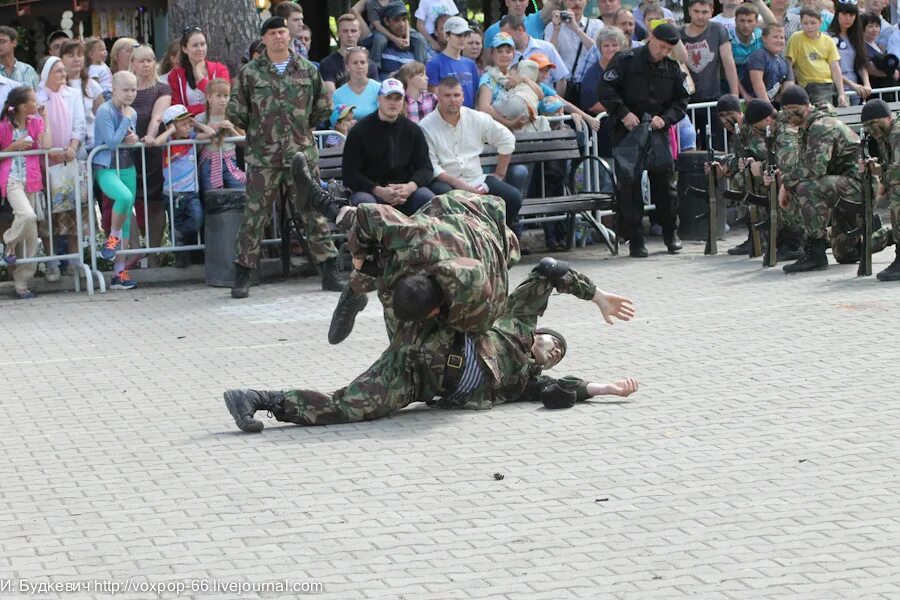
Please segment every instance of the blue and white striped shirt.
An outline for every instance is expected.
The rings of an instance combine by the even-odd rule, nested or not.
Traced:
[[[451,393],[443,397],[444,403],[451,403],[461,405],[465,404],[468,397],[480,386],[484,379],[484,375],[481,367],[478,361],[478,356],[472,338],[466,336],[464,349],[465,359],[465,366],[463,375],[457,388]]]

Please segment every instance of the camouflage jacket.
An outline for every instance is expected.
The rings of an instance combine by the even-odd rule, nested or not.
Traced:
[[[362,204],[357,207],[355,220],[348,233],[348,244],[353,257],[364,259],[368,256],[378,256],[378,277],[370,277],[355,273],[351,284],[357,293],[377,289],[387,314],[391,304],[391,289],[398,279],[409,274],[421,273],[434,277],[444,293],[445,300],[442,318],[450,328],[465,332],[485,332],[503,314],[508,294],[508,269],[520,259],[520,248],[516,236],[506,225],[505,203],[500,199],[456,190],[434,198],[409,218],[388,205]]]
[[[789,123],[784,113],[779,114],[776,120],[775,141],[775,154],[778,160],[778,168],[784,173],[796,171],[799,165],[799,147],[800,141],[798,128]]]
[[[749,170],[739,172],[738,166],[740,158],[751,158],[764,162],[766,158],[765,133],[745,123],[738,132],[729,135],[729,147],[733,151],[724,157],[724,163],[730,174],[729,179],[732,189],[744,191],[750,191],[757,194],[765,194],[761,176],[757,179],[751,175]],[[750,190],[745,189],[748,182],[752,185]]]
[[[283,75],[279,75],[272,62],[265,53],[244,66],[240,71],[234,84],[227,110],[227,118],[238,127],[245,129],[247,142],[245,158],[247,164],[260,167],[289,168],[295,153],[303,152],[312,166],[317,163],[318,155],[312,132],[312,128],[331,113],[331,103],[321,77],[313,64],[292,51],[290,61]]]
[[[878,151],[877,159],[884,169],[881,181],[890,199],[900,196],[900,116],[895,116],[887,140],[875,138]]]
[[[596,286],[590,279],[572,269],[554,286],[549,280],[533,272],[507,300],[505,312],[486,333],[473,335],[477,353],[484,368],[484,381],[469,398],[470,403],[483,407],[521,399],[536,399],[541,386],[554,379],[541,374],[542,368],[535,364],[531,349],[538,318],[544,314],[551,292],[569,293],[581,299],[590,300],[596,292]],[[441,389],[444,368],[457,333],[439,319],[431,319],[425,323],[401,322],[391,344],[392,348],[404,348],[409,358],[408,367],[416,372],[422,401],[427,401]],[[575,388],[580,400],[586,397],[585,382],[567,377],[564,383]]]
[[[752,158],[759,161],[766,161],[765,130],[761,131],[756,128],[745,123],[740,129],[737,134],[733,133],[729,135],[729,147],[733,151],[724,157],[724,163],[732,174],[737,172],[739,158]]]
[[[859,156],[859,138],[849,127],[838,119],[834,107],[827,103],[819,103],[813,107],[799,131],[800,141],[799,155],[800,159],[796,169],[789,172],[785,178],[786,184],[790,187],[804,181],[818,180],[829,175],[843,176],[855,179],[859,178],[858,160]]]

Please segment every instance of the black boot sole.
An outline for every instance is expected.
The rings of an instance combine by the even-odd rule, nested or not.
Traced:
[[[356,316],[366,308],[368,302],[368,298],[365,294],[361,296],[361,300],[346,300],[346,302],[353,304],[351,317],[345,322],[338,321],[338,310],[341,306],[342,301],[345,301],[344,294],[349,292],[349,287],[347,291],[343,292],[332,318],[328,334],[328,340],[331,345],[335,345],[339,344],[347,338],[354,328]]]
[[[256,419],[252,419],[246,420],[244,415],[239,412],[236,400],[230,390],[223,393],[224,401],[238,428],[247,433],[260,433],[264,428],[264,424]]]
[[[231,288],[231,297],[235,299],[240,299],[249,297],[249,289],[245,288]]]

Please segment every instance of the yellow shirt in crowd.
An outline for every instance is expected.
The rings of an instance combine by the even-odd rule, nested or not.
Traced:
[[[830,36],[820,33],[818,38],[814,40],[806,36],[801,30],[791,36],[785,51],[785,57],[791,61],[798,85],[803,86],[812,83],[833,83],[829,64],[840,59],[836,45]]]

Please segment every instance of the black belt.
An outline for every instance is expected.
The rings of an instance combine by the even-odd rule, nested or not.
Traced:
[[[443,393],[448,394],[454,392],[458,387],[463,377],[465,369],[465,346],[466,338],[463,333],[458,333],[455,338],[448,352],[443,375],[441,387]]]

